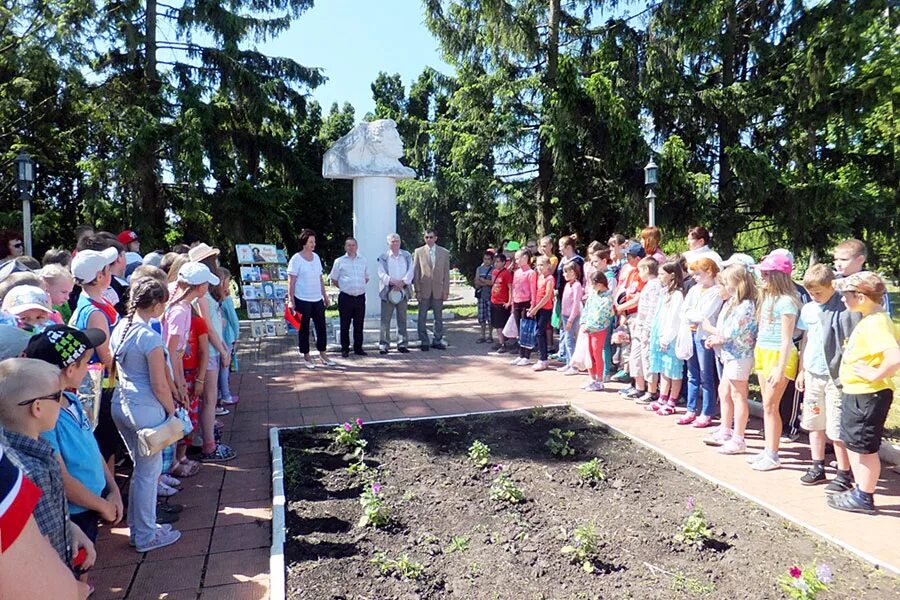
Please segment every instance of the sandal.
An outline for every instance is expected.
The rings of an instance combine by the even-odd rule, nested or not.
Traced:
[[[827,504],[832,508],[844,511],[872,515],[876,514],[877,511],[873,503],[867,503],[857,497],[854,489],[847,492],[832,495],[827,497]]]
[[[171,474],[177,477],[182,478],[195,476],[200,470],[200,463],[185,458],[170,470]]]
[[[322,362],[323,366],[328,367],[333,367],[337,365],[338,364],[329,359],[324,357],[319,357]]]

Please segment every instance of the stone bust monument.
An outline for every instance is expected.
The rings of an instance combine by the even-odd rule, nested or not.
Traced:
[[[403,155],[403,147],[395,121],[388,119],[383,119],[365,123],[361,123],[336,142],[324,155],[322,173],[324,178],[339,179],[352,179],[362,177],[389,177],[397,179],[409,179],[415,177],[415,171],[401,164],[399,160]]]

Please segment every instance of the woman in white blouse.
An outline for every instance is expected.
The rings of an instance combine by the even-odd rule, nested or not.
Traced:
[[[336,364],[326,356],[327,339],[325,317],[325,308],[331,304],[325,290],[321,258],[314,251],[316,244],[316,233],[309,229],[302,229],[299,239],[301,251],[293,255],[288,264],[288,283],[289,291],[287,304],[302,315],[299,333],[299,351],[304,357],[307,368],[314,369],[316,365],[311,356],[309,338],[311,320],[315,328],[316,344],[322,366],[332,366]]]

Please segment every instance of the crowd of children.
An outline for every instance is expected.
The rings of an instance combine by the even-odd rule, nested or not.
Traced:
[[[873,496],[880,469],[878,453],[900,363],[899,329],[892,323],[886,286],[877,274],[863,270],[867,250],[860,240],[845,240],[833,250],[834,269],[815,263],[804,274],[802,286],[793,281],[794,259],[788,250],[773,250],[758,263],[741,253],[724,261],[708,247],[709,233],[699,226],[688,232],[689,251],[668,258],[659,250],[660,230],[648,226],[636,242],[614,233],[606,246],[593,242],[588,246],[587,261],[577,254],[574,235],[559,239],[560,258],[539,252],[513,244],[500,246],[512,253],[487,251],[475,279],[479,293],[480,342],[497,340],[492,347],[497,354],[518,353],[510,364],[544,372],[552,359],[564,375],[589,374],[585,390],[603,391],[608,380],[631,383],[618,393],[659,416],[675,416],[676,425],[712,430],[702,442],[727,455],[745,454],[751,376],[759,383],[763,420],[764,449],[746,458],[752,470],[769,471],[780,467],[779,449],[783,428],[783,404],[791,404],[795,389],[802,394],[801,428],[808,432],[813,463],[800,479],[803,486],[824,483],[829,507],[868,514],[875,512]],[[836,474],[828,481],[824,454],[829,441],[835,451]],[[558,353],[547,353],[555,328],[559,333]],[[531,363],[533,348],[539,352],[538,361]]]
[[[82,596],[90,592],[85,571],[93,563],[99,524],[115,524],[127,518],[131,542],[138,552],[149,552],[176,542],[181,535],[173,526],[184,507],[171,500],[181,487],[181,479],[198,474],[202,463],[230,461],[237,453],[219,440],[222,426],[216,417],[229,413],[227,406],[239,402],[229,387],[230,365],[240,331],[230,289],[230,274],[218,264],[218,251],[205,244],[181,245],[168,254],[152,253],[144,260],[136,252],[139,239],[130,230],[118,236],[84,229],[73,252],[49,251],[42,266],[33,264],[29,257],[12,258],[0,267],[0,440],[3,446],[4,484],[19,479],[17,490],[22,491],[22,474],[37,487],[39,498],[32,506],[35,524],[63,562],[80,578]],[[3,542],[4,548],[27,527],[27,515],[17,523],[4,519]],[[128,479],[128,485],[120,487],[115,475]]]

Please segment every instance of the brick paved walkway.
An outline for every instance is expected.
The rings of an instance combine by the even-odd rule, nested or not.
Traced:
[[[451,350],[368,356],[340,361],[345,368],[309,371],[301,367],[292,339],[244,344],[240,356],[242,373],[232,380],[242,400],[226,421],[225,440],[235,446],[240,458],[226,465],[206,465],[199,476],[184,480],[185,489],[173,499],[187,506],[176,527],[185,532],[181,540],[171,547],[141,556],[128,546],[127,528],[104,529],[98,543],[99,561],[93,575],[97,598],[233,599],[267,597],[271,510],[267,435],[268,427],[332,423],[358,417],[368,420],[426,416],[535,406],[568,401],[589,411],[616,428],[663,450],[668,456],[706,474],[833,539],[839,540],[880,562],[900,568],[895,536],[886,533],[900,531],[900,474],[885,468],[878,492],[879,515],[873,517],[836,512],[825,505],[823,487],[805,488],[798,483],[810,454],[802,444],[789,444],[782,450],[784,469],[768,473],[755,473],[738,457],[720,456],[699,441],[706,432],[674,425],[674,420],[651,415],[612,393],[590,393],[579,390],[587,379],[518,368],[514,379],[506,356],[487,356],[485,345],[475,344],[471,322],[454,322],[450,327]],[[747,442],[752,449],[762,448],[758,422],[752,422]]]

